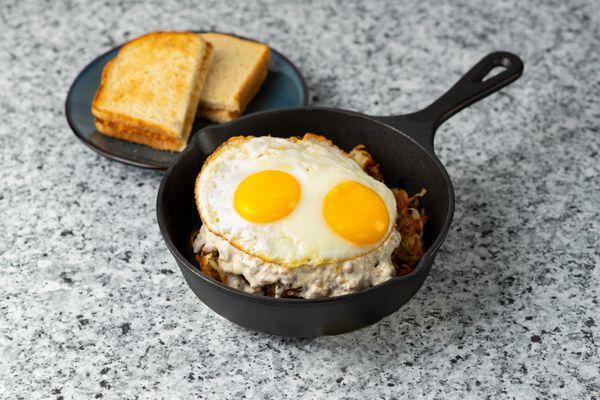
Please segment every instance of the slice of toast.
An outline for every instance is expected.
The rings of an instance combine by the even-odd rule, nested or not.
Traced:
[[[212,54],[212,46],[197,34],[185,32],[155,32],[140,37],[128,43],[121,48],[117,56],[108,63],[103,70],[101,83],[92,104],[92,113],[97,118],[96,127],[100,132],[127,140],[163,149],[175,150],[185,147],[197,109]]]
[[[267,76],[267,68],[270,58],[270,48],[264,44],[238,38],[233,36],[217,33],[207,33],[200,35],[213,46],[214,54],[202,93],[199,106],[200,115],[221,122],[227,121],[240,115],[258,91]]]

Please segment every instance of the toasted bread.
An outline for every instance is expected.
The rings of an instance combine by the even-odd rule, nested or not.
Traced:
[[[155,32],[140,37],[123,46],[116,57],[105,66],[102,75],[101,83],[92,104],[92,113],[97,118],[96,129],[105,134],[163,149],[175,150],[185,147],[195,115],[212,54],[212,46],[197,34],[185,32]]]
[[[238,38],[233,36],[217,33],[207,33],[201,35],[206,41],[212,44],[214,56],[202,92],[199,105],[200,115],[221,122],[227,121],[240,115],[255,95],[266,78],[268,63],[270,59],[270,48],[264,44]]]

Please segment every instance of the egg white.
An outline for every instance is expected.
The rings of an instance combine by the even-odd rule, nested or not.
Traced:
[[[207,159],[196,181],[195,193],[198,209],[204,225],[212,232],[220,236],[240,250],[269,262],[289,267],[304,265],[317,265],[354,258],[365,254],[379,247],[386,239],[394,227],[396,219],[396,203],[392,191],[383,184],[368,175],[342,151],[324,138],[314,135],[308,135],[303,139],[292,138],[288,139],[269,137],[235,137],[224,143]],[[329,228],[323,216],[322,205],[325,196],[334,186],[345,181],[356,181],[374,190],[384,202],[388,210],[390,221],[386,234],[376,243],[359,246],[339,236]],[[234,194],[239,184],[249,175],[264,170],[280,170],[292,175],[301,185],[301,197],[296,208],[287,216],[274,222],[261,224],[248,221],[241,217],[234,208]]]

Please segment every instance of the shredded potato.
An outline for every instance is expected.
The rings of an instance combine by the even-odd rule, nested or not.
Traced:
[[[419,198],[423,197],[426,193],[425,189],[410,197],[404,189],[392,189],[396,199],[398,216],[397,223],[397,228],[401,235],[401,244],[394,250],[393,257],[398,275],[404,275],[410,273],[424,254],[423,237],[424,227],[428,217],[423,209],[419,209]]]
[[[226,283],[227,279],[226,275],[224,274],[218,266],[218,253],[215,252],[211,253],[207,253],[203,251],[196,255],[196,260],[198,261],[201,271],[205,274],[218,281],[222,283]]]
[[[351,158],[368,174],[375,179],[383,182],[383,176],[380,171],[378,163],[375,162],[371,154],[366,150],[365,146],[361,144],[354,147],[348,155]]]

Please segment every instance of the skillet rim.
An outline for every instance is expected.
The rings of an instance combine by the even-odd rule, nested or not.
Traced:
[[[448,234],[455,210],[455,198],[453,185],[446,169],[434,152],[427,149],[411,136],[400,129],[377,119],[385,116],[372,116],[349,110],[326,107],[300,106],[296,107],[261,111],[243,116],[227,123],[205,128],[195,133],[189,145],[175,160],[166,171],[160,184],[156,202],[157,221],[165,244],[180,266],[183,264],[191,273],[216,289],[227,292],[228,294],[240,296],[252,302],[278,306],[293,305],[299,307],[305,304],[341,303],[351,298],[370,295],[377,290],[393,284],[416,279],[426,268],[431,266],[437,253]],[[230,287],[207,276],[194,266],[187,259],[177,248],[170,236],[166,231],[166,215],[162,207],[166,183],[172,177],[172,171],[179,162],[195,149],[195,141],[202,134],[202,130],[217,129],[222,129],[233,123],[268,114],[287,113],[297,111],[320,111],[339,114],[350,117],[365,119],[378,124],[383,128],[391,129],[410,140],[431,159],[441,172],[448,189],[448,210],[442,227],[437,237],[424,254],[413,271],[409,274],[395,277],[379,284],[359,291],[338,296],[314,299],[294,298],[278,298],[244,292]]]

